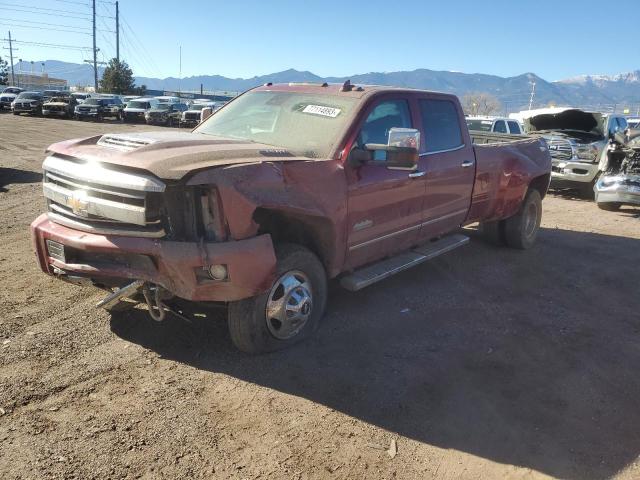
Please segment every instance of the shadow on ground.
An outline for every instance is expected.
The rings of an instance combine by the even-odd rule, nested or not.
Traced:
[[[218,372],[317,402],[374,425],[427,444],[462,451],[500,463],[518,465],[558,477],[580,479],[609,477],[634,461],[640,452],[640,374],[640,294],[640,240],[543,228],[536,248],[527,252],[495,248],[474,239],[470,246],[354,294],[332,286],[328,314],[315,339],[292,349],[261,357],[246,357],[232,348],[221,311],[190,323],[175,319],[154,325],[143,310],[112,319],[112,330],[121,337],[154,350],[164,357],[207,371]]]
[[[43,174],[26,170],[21,170],[12,168],[0,167],[0,192],[6,192],[6,185],[21,183],[39,183],[42,179],[42,175]]]

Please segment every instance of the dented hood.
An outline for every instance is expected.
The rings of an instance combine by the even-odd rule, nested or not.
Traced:
[[[51,145],[46,152],[73,157],[80,159],[145,170],[163,179],[178,180],[195,171],[213,167],[246,163],[257,163],[267,161],[310,161],[305,157],[296,157],[286,150],[273,146],[189,132],[176,132],[158,131],[130,134],[108,134],[81,139],[69,140]]]
[[[588,112],[576,109],[569,109],[558,113],[548,113],[538,115],[525,119],[525,127],[527,131],[569,130],[575,130],[597,134],[603,136],[604,132],[602,127],[603,123],[603,117],[601,114]]]

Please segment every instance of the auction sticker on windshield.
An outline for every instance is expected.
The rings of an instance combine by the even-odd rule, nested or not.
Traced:
[[[334,118],[340,114],[341,110],[337,108],[315,105],[307,105],[302,112],[317,115],[329,117]]]

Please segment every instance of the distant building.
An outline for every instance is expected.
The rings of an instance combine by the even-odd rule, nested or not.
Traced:
[[[39,75],[22,73],[16,73],[14,81],[11,81],[13,76],[9,75],[10,84],[29,90],[37,90],[35,91],[50,89],[67,90],[68,88],[67,80],[49,77],[47,73],[43,73]]]

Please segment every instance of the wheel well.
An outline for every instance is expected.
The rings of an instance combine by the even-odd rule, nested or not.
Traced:
[[[530,189],[534,189],[539,192],[542,199],[545,197],[549,186],[551,173],[534,178],[530,183],[529,186]]]
[[[259,208],[254,212],[253,221],[259,225],[258,234],[270,234],[274,243],[293,243],[304,246],[316,254],[329,274],[333,265],[334,255],[333,225],[326,218],[304,215],[296,215],[285,212],[269,209]]]

